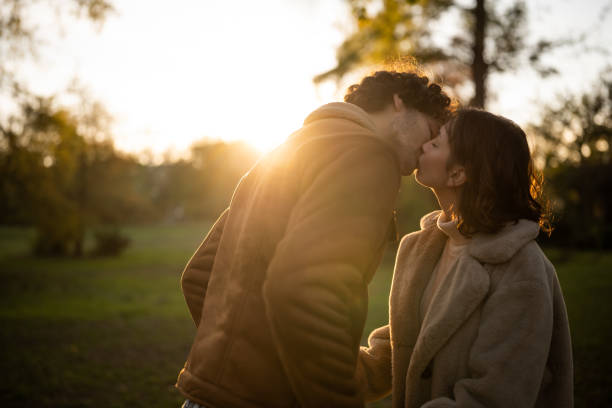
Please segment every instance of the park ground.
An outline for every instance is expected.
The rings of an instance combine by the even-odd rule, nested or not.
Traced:
[[[177,375],[187,355],[195,330],[182,296],[179,283],[182,268],[207,231],[209,223],[143,226],[126,228],[133,245],[117,258],[37,259],[28,255],[29,243],[34,235],[30,229],[0,227],[0,370],[2,374],[0,385],[0,407],[179,407],[183,399],[173,386]],[[566,300],[572,333],[574,351],[576,407],[597,407],[612,406],[612,322],[612,252],[587,252],[546,248],[545,251],[556,267]],[[386,322],[388,293],[392,271],[393,255],[389,252],[370,286],[370,304],[364,339],[371,330]],[[389,407],[389,399],[370,405],[374,407]]]

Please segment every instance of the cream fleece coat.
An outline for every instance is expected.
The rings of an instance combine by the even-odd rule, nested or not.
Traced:
[[[361,348],[358,370],[368,400],[378,399],[392,391],[393,408],[426,407],[573,407],[573,373],[571,343],[567,314],[560,286],[554,268],[534,240],[539,230],[537,223],[525,220],[509,225],[497,234],[479,234],[473,237],[466,251],[443,281],[422,324],[419,318],[419,305],[424,289],[444,247],[447,236],[436,227],[439,210],[422,218],[420,231],[405,236],[400,243],[391,291],[390,306],[390,324],[372,332],[369,339],[369,348]]]

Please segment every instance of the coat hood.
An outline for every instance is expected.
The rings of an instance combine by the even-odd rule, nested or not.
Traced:
[[[304,122],[304,127],[318,120],[331,119],[345,119],[354,122],[360,126],[365,128],[376,134],[376,127],[374,123],[370,118],[366,111],[354,104],[342,102],[334,102],[323,105],[308,115]]]

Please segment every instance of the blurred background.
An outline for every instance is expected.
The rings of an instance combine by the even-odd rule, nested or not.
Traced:
[[[194,330],[179,287],[181,270],[221,211],[228,205],[235,184],[257,159],[278,145],[320,104],[341,100],[347,87],[375,69],[417,63],[463,105],[482,107],[515,120],[527,131],[537,168],[545,175],[545,191],[554,212],[554,234],[538,238],[557,269],[566,298],[574,344],[576,407],[611,406],[612,329],[610,323],[612,275],[612,1],[550,0],[292,0],[235,1],[1,0],[0,5],[0,319],[0,402],[3,407],[157,407],[180,406],[182,398],[172,386],[189,350]],[[418,228],[419,217],[436,208],[434,196],[409,178],[404,179],[398,207],[402,235]],[[387,321],[387,303],[395,249],[392,245],[370,287],[370,307],[364,336]],[[389,398],[369,406],[390,407]]]

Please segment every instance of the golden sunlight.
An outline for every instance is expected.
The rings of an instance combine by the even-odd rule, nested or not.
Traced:
[[[169,152],[179,155],[185,154],[193,143],[204,139],[229,141],[244,140],[261,152],[269,151],[286,139],[291,132],[300,127],[305,116],[321,104],[336,99],[336,87],[315,87],[312,78],[335,63],[335,47],[341,40],[342,34],[333,26],[346,11],[342,1],[288,4],[278,0],[263,3],[241,2],[238,8],[231,2],[202,2],[188,6],[177,3],[171,7],[164,3],[117,2],[118,14],[106,21],[102,30],[97,31],[88,25],[75,24],[61,41],[62,47],[49,55],[49,63],[38,74],[34,68],[29,76],[33,89],[45,91],[52,77],[68,83],[75,73],[114,118],[112,129],[115,145],[121,150],[137,153],[145,149],[156,156]],[[164,21],[165,29],[159,30],[159,21]],[[45,30],[54,33],[52,25]]]

